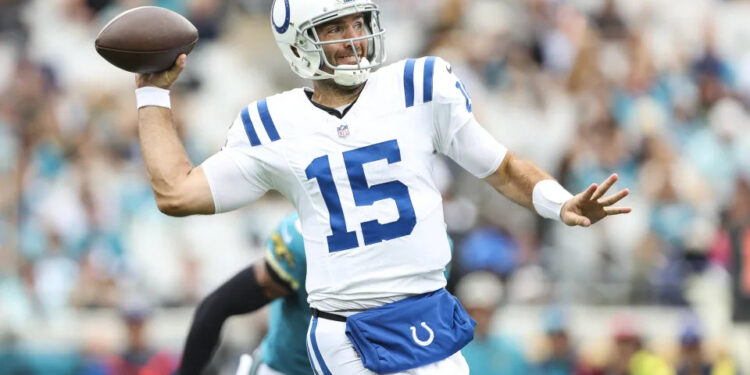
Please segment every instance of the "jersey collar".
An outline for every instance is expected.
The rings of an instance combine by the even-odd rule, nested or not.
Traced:
[[[361,94],[351,103],[346,106],[343,111],[340,112],[339,110],[334,108],[328,107],[313,101],[313,91],[308,88],[304,88],[303,91],[311,104],[316,107],[337,118],[342,119],[349,111],[361,96]]]
[[[355,106],[358,108],[363,104],[356,105],[358,102],[367,101],[366,97],[372,89],[372,87],[377,74],[371,74],[369,79],[364,84],[364,86],[358,97],[341,112],[336,109],[321,105],[312,100],[313,91],[308,88],[302,88],[309,102],[315,107],[339,119],[343,119]]]

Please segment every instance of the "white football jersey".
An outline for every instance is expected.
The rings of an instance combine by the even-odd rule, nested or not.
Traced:
[[[293,202],[300,215],[308,267],[306,283],[311,306],[324,311],[359,310],[378,306],[411,295],[433,291],[446,285],[443,271],[450,258],[442,207],[441,194],[432,178],[432,171],[438,152],[448,155],[480,178],[496,171],[507,151],[494,140],[483,139],[460,149],[455,143],[456,133],[467,124],[474,123],[469,95],[446,62],[435,57],[406,60],[384,67],[371,75],[357,100],[341,118],[313,105],[304,89],[296,89],[255,102],[243,109],[230,128],[226,146],[203,164],[218,212],[228,211],[260,197],[268,190],[277,190]],[[469,150],[480,146],[482,157],[462,157]]]

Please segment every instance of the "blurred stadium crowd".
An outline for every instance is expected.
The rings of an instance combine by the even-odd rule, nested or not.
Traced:
[[[494,136],[519,155],[532,160],[554,174],[570,191],[578,191],[616,171],[621,176],[617,186],[632,189],[624,204],[635,208],[632,214],[615,218],[589,229],[572,229],[541,219],[502,198],[447,160],[434,173],[443,186],[447,227],[457,246],[450,285],[479,318],[478,338],[466,353],[475,374],[626,374],[734,374],[734,361],[750,357],[724,338],[734,329],[731,320],[732,231],[750,224],[750,12],[750,1],[680,0],[380,0],[390,62],[419,55],[438,55],[451,62],[471,93],[476,117]],[[192,160],[198,163],[221,147],[227,127],[246,102],[300,85],[278,52],[269,29],[270,0],[0,0],[0,373],[166,374],[174,364],[187,324],[176,329],[176,340],[159,347],[145,338],[142,325],[150,312],[193,307],[207,292],[262,253],[265,237],[292,206],[273,193],[244,210],[215,217],[168,218],[157,211],[140,157],[137,136],[133,76],[109,65],[94,52],[93,39],[105,23],[121,11],[139,5],[161,5],[185,15],[198,27],[201,39],[172,98],[178,126]],[[565,309],[549,309],[535,323],[546,333],[540,346],[494,337],[513,321],[491,323],[496,307],[543,306],[655,306],[677,314],[681,323],[671,331],[672,345],[664,350],[651,350],[643,323],[622,316],[605,325],[615,344],[600,360],[585,361],[574,353],[575,342],[567,335]],[[28,334],[74,330],[72,323],[94,311],[123,316],[131,336],[127,345],[102,333],[88,337],[65,336],[74,343],[45,356],[33,353],[46,344]],[[701,343],[708,331],[721,333],[704,360]],[[142,362],[151,367],[138,373],[133,364]],[[170,348],[154,355],[146,347]],[[750,279],[741,285],[750,297]],[[588,324],[578,319],[574,330]]]

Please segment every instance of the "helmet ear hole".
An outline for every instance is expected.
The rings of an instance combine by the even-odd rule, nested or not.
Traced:
[[[299,58],[300,56],[296,47],[292,46],[290,46],[290,49],[295,56]]]

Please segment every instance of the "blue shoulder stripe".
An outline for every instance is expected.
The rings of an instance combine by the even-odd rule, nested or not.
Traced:
[[[261,99],[257,104],[258,112],[264,127],[271,141],[275,141],[280,139],[278,132],[272,119],[269,112],[266,99]]]
[[[426,103],[431,102],[433,98],[433,85],[434,69],[436,58],[435,56],[426,58],[423,77],[423,102]]]
[[[257,146],[261,144],[261,143],[256,133],[252,122],[250,118],[248,107],[245,107],[241,113],[241,117],[244,127],[246,133],[250,142],[251,146]]]
[[[414,106],[414,71],[416,60],[414,59],[410,59],[406,61],[404,73],[404,81],[405,103],[407,108]]]

